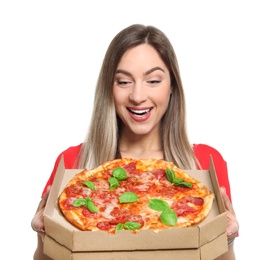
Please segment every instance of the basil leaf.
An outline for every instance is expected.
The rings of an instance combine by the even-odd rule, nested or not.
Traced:
[[[166,171],[166,175],[168,180],[174,184],[176,186],[181,186],[190,188],[192,187],[192,183],[188,182],[184,182],[184,179],[182,178],[177,178],[176,179],[174,170],[170,169],[167,168]]]
[[[110,184],[110,190],[112,190],[118,187],[119,186],[119,182],[118,181],[115,177],[110,177],[108,180]]]
[[[122,230],[123,229],[123,225],[124,224],[120,223],[116,225],[115,230],[116,231]]]
[[[80,199],[77,199],[71,204],[76,207],[82,206],[86,206],[87,204],[87,203],[86,199],[82,198],[78,198]]]
[[[167,208],[169,208],[169,204],[165,201],[160,199],[154,198],[156,199],[151,199],[149,202],[149,207],[154,210],[158,211],[162,211]]]
[[[182,178],[175,178],[173,181],[174,184],[177,184],[182,182],[185,180]]]
[[[183,179],[181,178],[176,178],[174,181],[174,185],[177,186],[181,186],[191,188],[192,187],[192,183],[183,181]]]
[[[124,224],[124,228],[128,230],[135,230],[140,228],[141,226],[141,224],[137,222],[125,222]]]
[[[177,222],[177,217],[176,213],[172,210],[168,208],[163,210],[160,216],[160,219],[162,222],[163,223],[170,226],[175,226]]]
[[[138,198],[137,194],[136,194],[132,192],[127,192],[123,193],[123,194],[119,196],[119,199],[120,203],[136,202],[138,199]]]
[[[97,207],[93,204],[92,200],[88,197],[87,200],[87,207],[90,212],[98,213],[97,212],[99,211]]]
[[[85,181],[83,184],[90,188],[90,189],[95,190],[95,185],[90,181]]]
[[[124,180],[128,178],[127,175],[126,171],[121,167],[119,167],[115,168],[112,172],[112,175],[119,180]]]
[[[167,167],[166,171],[166,175],[168,180],[173,183],[175,178],[175,173],[172,169],[168,169]]]

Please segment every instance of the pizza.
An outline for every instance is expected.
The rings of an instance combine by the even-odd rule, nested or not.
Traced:
[[[58,198],[58,204],[61,211],[66,220],[79,229],[85,231],[96,231],[101,230],[113,234],[120,230],[131,230],[134,234],[140,230],[149,229],[158,232],[166,228],[184,228],[196,225],[205,219],[210,212],[214,198],[213,192],[206,186],[202,183],[174,165],[172,162],[156,159],[141,159],[137,160],[128,158],[123,158],[106,162],[91,170],[84,169],[73,177],[61,192]]]

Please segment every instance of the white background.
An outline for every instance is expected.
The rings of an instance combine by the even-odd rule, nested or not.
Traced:
[[[273,136],[274,42],[273,38],[274,10],[270,1],[163,1],[159,0],[125,1],[118,0],[114,1],[9,1],[0,2],[0,94],[1,130],[0,140],[1,162],[1,215],[2,255],[10,255],[9,259],[31,259],[36,246],[36,234],[32,231],[30,224],[45,184],[52,170],[55,160],[59,153],[70,146],[79,144],[84,139],[92,111],[94,87],[104,54],[111,39],[123,28],[133,23],[141,23],[158,27],[165,32],[173,44],[178,57],[187,100],[188,130],[192,143],[206,143],[219,150],[228,163],[233,201],[240,225],[240,236],[236,239],[235,248],[238,259],[260,259],[262,255],[269,256],[273,252],[271,239],[273,232],[273,221],[269,219],[273,204]]]

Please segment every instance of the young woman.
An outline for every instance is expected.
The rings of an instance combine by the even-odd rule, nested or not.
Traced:
[[[172,46],[165,34],[155,27],[136,24],[124,29],[114,37],[105,55],[99,76],[95,94],[94,107],[89,130],[85,141],[77,146],[70,147],[58,156],[53,171],[43,192],[41,201],[32,222],[32,228],[38,232],[38,245],[33,259],[48,259],[42,252],[44,231],[43,214],[51,184],[52,184],[60,158],[64,156],[65,168],[93,168],[108,160],[128,157],[136,159],[143,158],[156,158],[174,162],[179,167],[183,169],[209,169],[210,154],[212,155],[224,202],[228,215],[227,233],[229,248],[228,252],[217,259],[235,259],[233,242],[239,226],[231,202],[231,196],[226,162],[218,151],[209,145],[199,144],[191,144],[187,136],[185,100],[177,59]]]

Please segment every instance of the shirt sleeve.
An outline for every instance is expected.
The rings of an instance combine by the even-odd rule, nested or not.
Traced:
[[[219,184],[220,188],[221,186],[225,187],[228,196],[230,200],[231,201],[232,201],[231,196],[231,192],[228,174],[227,164],[225,160],[223,158],[219,151],[212,147],[204,144],[194,144],[194,152],[203,170],[208,170],[210,167],[210,156],[212,156],[213,161],[217,177]]]
[[[74,166],[79,153],[80,152],[81,144],[79,145],[70,147],[61,153],[60,153],[55,162],[54,167],[50,176],[42,193],[42,198],[50,185],[52,185],[59,163],[63,155],[64,157],[64,164],[66,169],[72,169]]]

